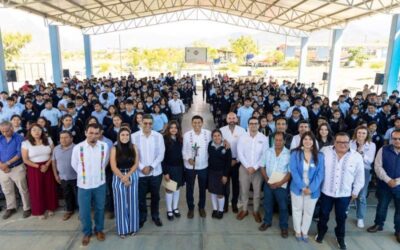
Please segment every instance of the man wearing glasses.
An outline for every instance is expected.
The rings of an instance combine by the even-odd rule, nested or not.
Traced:
[[[139,155],[139,213],[140,219],[139,226],[142,227],[147,219],[146,193],[151,192],[151,216],[155,225],[161,227],[162,223],[159,216],[160,187],[162,179],[162,170],[161,163],[164,157],[165,147],[163,137],[160,133],[152,130],[153,120],[152,116],[148,114],[143,116],[143,129],[136,132],[131,135],[132,142],[137,146]]]
[[[342,132],[340,132],[335,135],[335,141],[333,146],[326,146],[320,151],[324,154],[325,160],[325,177],[322,186],[322,191],[320,199],[320,216],[318,224],[318,233],[315,239],[318,243],[322,243],[328,228],[327,224],[329,220],[329,216],[333,206],[335,207],[336,223],[337,225],[335,231],[337,242],[340,249],[347,249],[345,241],[345,224],[347,216],[346,212],[348,208],[350,201],[356,199],[360,191],[364,185],[364,165],[362,156],[357,152],[351,149],[349,145],[350,139],[349,134]]]
[[[13,215],[16,211],[17,205],[14,186],[16,185],[20,193],[23,205],[23,218],[27,218],[31,215],[30,202],[26,176],[26,170],[21,158],[21,144],[23,140],[23,137],[14,132],[11,123],[7,121],[0,122],[0,133],[1,131],[0,140],[0,182],[2,190],[5,196],[7,209],[3,215],[3,219],[7,219]]]
[[[250,183],[253,187],[253,215],[256,222],[261,224],[261,216],[259,212],[260,199],[261,187],[263,179],[258,167],[262,165],[262,158],[263,152],[268,146],[269,138],[258,132],[259,126],[259,122],[257,118],[253,117],[248,120],[248,132],[242,135],[238,140],[237,153],[238,160],[241,164],[239,171],[240,192],[243,205],[241,210],[237,216],[237,220],[241,220],[248,215],[248,206]]]
[[[378,200],[374,225],[367,229],[368,232],[373,233],[383,230],[383,226],[387,215],[388,207],[392,199],[394,200],[395,209],[394,222],[396,239],[400,244],[400,170],[400,154],[399,156],[400,148],[400,129],[395,129],[391,134],[391,144],[383,146],[378,152],[375,161],[375,171],[379,180],[378,181],[378,185],[376,193]]]

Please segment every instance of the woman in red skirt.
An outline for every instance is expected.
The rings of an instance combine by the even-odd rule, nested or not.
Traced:
[[[55,210],[58,206],[57,192],[56,187],[56,182],[51,170],[51,156],[53,148],[53,143],[38,124],[32,124],[27,135],[27,139],[22,144],[21,151],[24,162],[27,168],[28,186],[31,203],[32,215],[37,216],[41,219],[45,219],[47,215],[52,216]],[[47,210],[49,214],[45,214]]]

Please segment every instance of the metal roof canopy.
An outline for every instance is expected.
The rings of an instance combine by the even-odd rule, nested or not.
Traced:
[[[69,25],[81,29],[84,34],[99,34],[165,23],[176,22],[186,20],[206,20],[223,23],[285,35],[297,37],[308,36],[310,32],[326,28],[337,27],[344,27],[348,21],[379,13],[389,14],[400,13],[400,0],[53,0],[0,0],[0,4],[6,7],[15,8],[45,17],[49,24],[60,24]]]

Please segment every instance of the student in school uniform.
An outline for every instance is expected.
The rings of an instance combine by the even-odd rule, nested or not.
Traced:
[[[209,143],[208,148],[209,159],[208,160],[208,189],[211,194],[211,198],[213,209],[212,218],[222,219],[223,218],[225,198],[225,186],[227,182],[231,165],[232,156],[230,148],[228,143],[223,140],[222,134],[220,130],[214,130],[212,133],[212,141]]]
[[[173,220],[174,216],[178,219],[181,215],[178,208],[180,193],[180,187],[183,186],[184,180],[184,165],[182,151],[183,145],[183,141],[182,132],[178,122],[176,121],[170,121],[167,126],[166,130],[166,134],[164,136],[165,149],[165,153],[164,158],[162,162],[162,166],[164,179],[167,182],[171,180],[177,182],[177,190],[173,191],[166,189],[166,198],[167,216],[168,220]]]

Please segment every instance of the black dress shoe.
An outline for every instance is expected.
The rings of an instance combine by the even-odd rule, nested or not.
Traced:
[[[236,204],[232,204],[232,212],[234,213],[238,213],[239,209],[238,211],[238,208]]]
[[[318,243],[322,244],[323,242],[323,238],[325,237],[319,234],[318,233],[315,237],[315,241]]]
[[[217,218],[217,210],[213,210],[212,213],[212,218]]]
[[[397,242],[400,243],[400,232],[396,232],[395,234]]]
[[[155,224],[155,225],[159,227],[163,226],[163,225],[160,219],[158,217],[157,219],[153,219],[153,221]]]
[[[217,213],[217,217],[215,218],[220,219],[224,218],[223,217],[223,213],[225,212],[219,211]]]
[[[174,215],[172,211],[168,211],[167,214],[167,218],[170,222],[171,221],[174,219]]]
[[[339,249],[344,250],[348,249],[347,248],[347,246],[345,242],[344,238],[337,238],[337,241]]]
[[[281,229],[281,237],[284,238],[288,238],[288,229]]]
[[[205,209],[199,209],[199,211],[200,217],[205,218],[206,217],[206,213]]]
[[[375,225],[372,226],[367,229],[367,232],[374,233],[380,231],[384,230],[383,229],[383,227],[375,224]]]
[[[187,214],[187,218],[189,219],[193,219],[194,215],[194,210],[189,210]]]
[[[266,231],[270,226],[271,228],[271,225],[263,223],[259,226],[259,231]]]
[[[173,212],[173,213],[176,218],[180,218],[181,216],[181,215],[178,209],[174,209]]]

